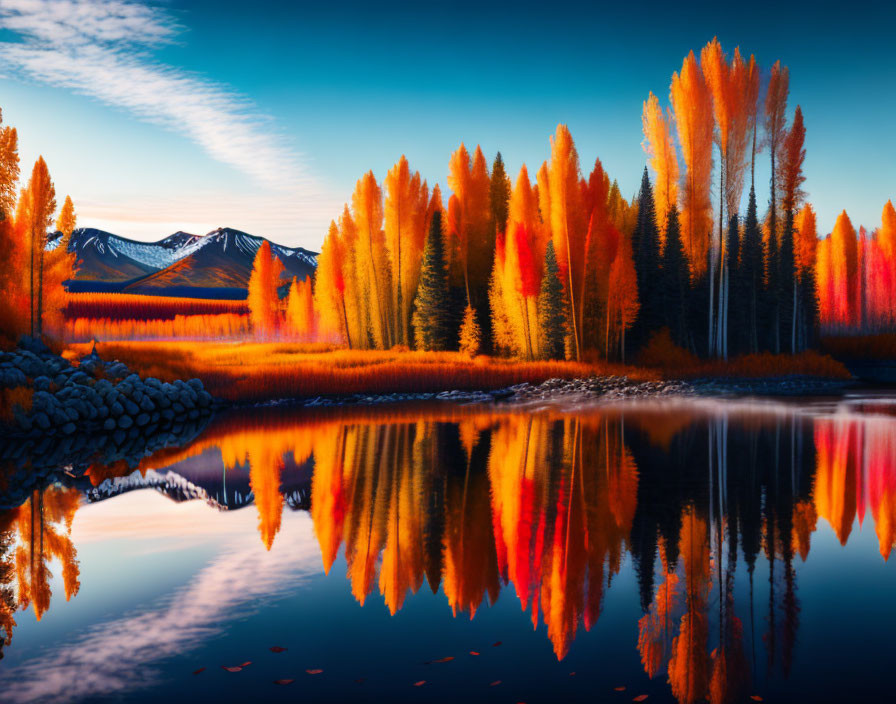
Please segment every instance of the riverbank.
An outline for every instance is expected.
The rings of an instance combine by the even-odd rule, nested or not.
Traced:
[[[449,392],[469,393],[501,391],[524,384],[538,385],[551,380],[623,379],[635,384],[694,382],[707,379],[771,380],[770,389],[777,379],[796,378],[844,381],[852,378],[845,367],[831,358],[811,351],[797,355],[752,355],[726,361],[689,359],[678,360],[664,356],[642,366],[601,362],[527,361],[485,356],[470,357],[456,352],[418,352],[399,349],[362,351],[293,343],[172,342],[136,341],[100,343],[95,348],[102,359],[118,359],[141,374],[169,381],[194,377],[202,379],[207,390],[215,397],[234,403],[265,403],[279,398],[292,400],[378,398],[405,400],[409,397],[444,395]],[[89,345],[71,345],[66,353],[74,360],[91,350]]]

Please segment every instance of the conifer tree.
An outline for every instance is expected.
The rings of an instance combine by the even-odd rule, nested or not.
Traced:
[[[489,193],[490,211],[492,222],[492,229],[496,233],[505,229],[507,223],[511,193],[511,182],[506,170],[500,150],[494,159],[490,179]]]
[[[423,255],[423,261],[415,303],[414,319],[415,336],[418,349],[427,350],[446,350],[449,343],[449,297],[448,274],[445,259],[441,215],[441,211],[434,211]]]
[[[546,248],[544,271],[538,301],[539,350],[543,359],[561,359],[564,355],[564,340],[566,333],[565,304],[563,298],[563,288],[552,241],[549,241]]]
[[[268,241],[264,240],[256,253],[249,281],[247,298],[250,311],[250,316],[255,334],[263,338],[271,338],[277,331],[279,322],[280,304],[278,291],[283,266],[279,259],[273,255]]]
[[[660,270],[659,232],[657,226],[653,192],[646,167],[645,167],[639,192],[637,221],[632,240],[633,255],[641,305],[631,342],[636,347],[646,341],[651,332],[661,327],[663,310]]]
[[[665,313],[665,325],[669,327],[674,342],[681,347],[688,348],[688,314],[689,270],[687,257],[682,240],[677,206],[673,206],[668,215],[666,226],[666,243],[663,251],[662,284],[662,296]]]
[[[746,307],[745,332],[744,336],[745,344],[744,351],[755,354],[760,348],[760,319],[764,297],[764,247],[758,220],[755,189],[751,186],[742,242],[739,270],[740,291],[744,296],[740,304]]]

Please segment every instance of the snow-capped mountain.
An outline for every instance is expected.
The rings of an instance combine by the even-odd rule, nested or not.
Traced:
[[[74,291],[118,291],[159,295],[174,295],[216,298],[244,298],[255,254],[265,239],[232,228],[220,228],[205,235],[196,235],[180,231],[156,242],[139,242],[91,228],[80,228],[73,233],[70,248],[78,254],[80,268],[70,288]],[[281,260],[285,269],[284,278],[296,277],[303,279],[312,274],[316,265],[316,253],[300,248],[292,248],[271,243],[272,252]],[[58,243],[58,238],[50,241],[50,248]]]

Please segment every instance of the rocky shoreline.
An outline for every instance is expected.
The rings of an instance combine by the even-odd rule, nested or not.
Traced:
[[[374,395],[356,394],[349,396],[321,396],[305,399],[279,399],[251,405],[265,407],[287,406],[320,407],[332,407],[344,405],[375,405],[406,402],[443,402],[465,404],[499,404],[526,406],[545,404],[556,405],[586,403],[600,403],[627,400],[690,396],[747,396],[788,397],[834,395],[855,384],[855,381],[791,375],[782,377],[756,378],[712,378],[684,380],[637,381],[624,376],[610,376],[569,379],[552,378],[538,384],[524,383],[500,389],[475,391],[455,390],[433,393],[399,393]]]

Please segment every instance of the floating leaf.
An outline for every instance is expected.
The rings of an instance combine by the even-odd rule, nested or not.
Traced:
[[[502,645],[502,641],[497,641],[491,645],[493,646],[491,647],[497,647]]]
[[[277,653],[281,653],[287,650],[287,648],[279,646],[272,646],[268,649],[272,652]]]
[[[243,668],[240,666],[222,666],[222,670],[223,669],[229,672],[240,672]]]
[[[200,668],[192,672],[193,675],[197,675],[203,672],[206,668],[207,667],[200,667]]]
[[[490,683],[489,686],[492,687],[500,685],[502,682],[501,680],[497,680]]]
[[[619,686],[614,688],[614,691],[616,691],[620,692],[625,691],[626,687],[624,686]]]
[[[642,694],[633,698],[633,702],[641,702],[645,701],[648,697],[648,695],[646,694]]]
[[[247,667],[253,663],[250,661],[246,661],[239,666],[242,668],[243,668]]]
[[[366,678],[362,677],[358,678],[357,678],[353,681],[356,683],[361,684],[366,681]]]
[[[752,695],[751,694],[750,699],[754,701],[760,702],[764,701],[762,697],[759,695]]]
[[[480,654],[479,652],[470,650],[469,653],[472,656],[479,656]]]
[[[444,663],[449,662],[455,659],[455,656],[448,656],[436,660],[428,661],[423,664],[431,664]]]
[[[421,680],[414,683],[413,686],[418,687],[424,686],[426,682],[425,680]]]
[[[323,670],[321,669],[306,669],[306,673],[313,675],[319,674],[323,672]]]
[[[575,676],[577,672],[573,671],[569,673],[569,676]]]
[[[293,683],[295,679],[279,679],[274,681],[274,684],[279,685],[288,685]]]

